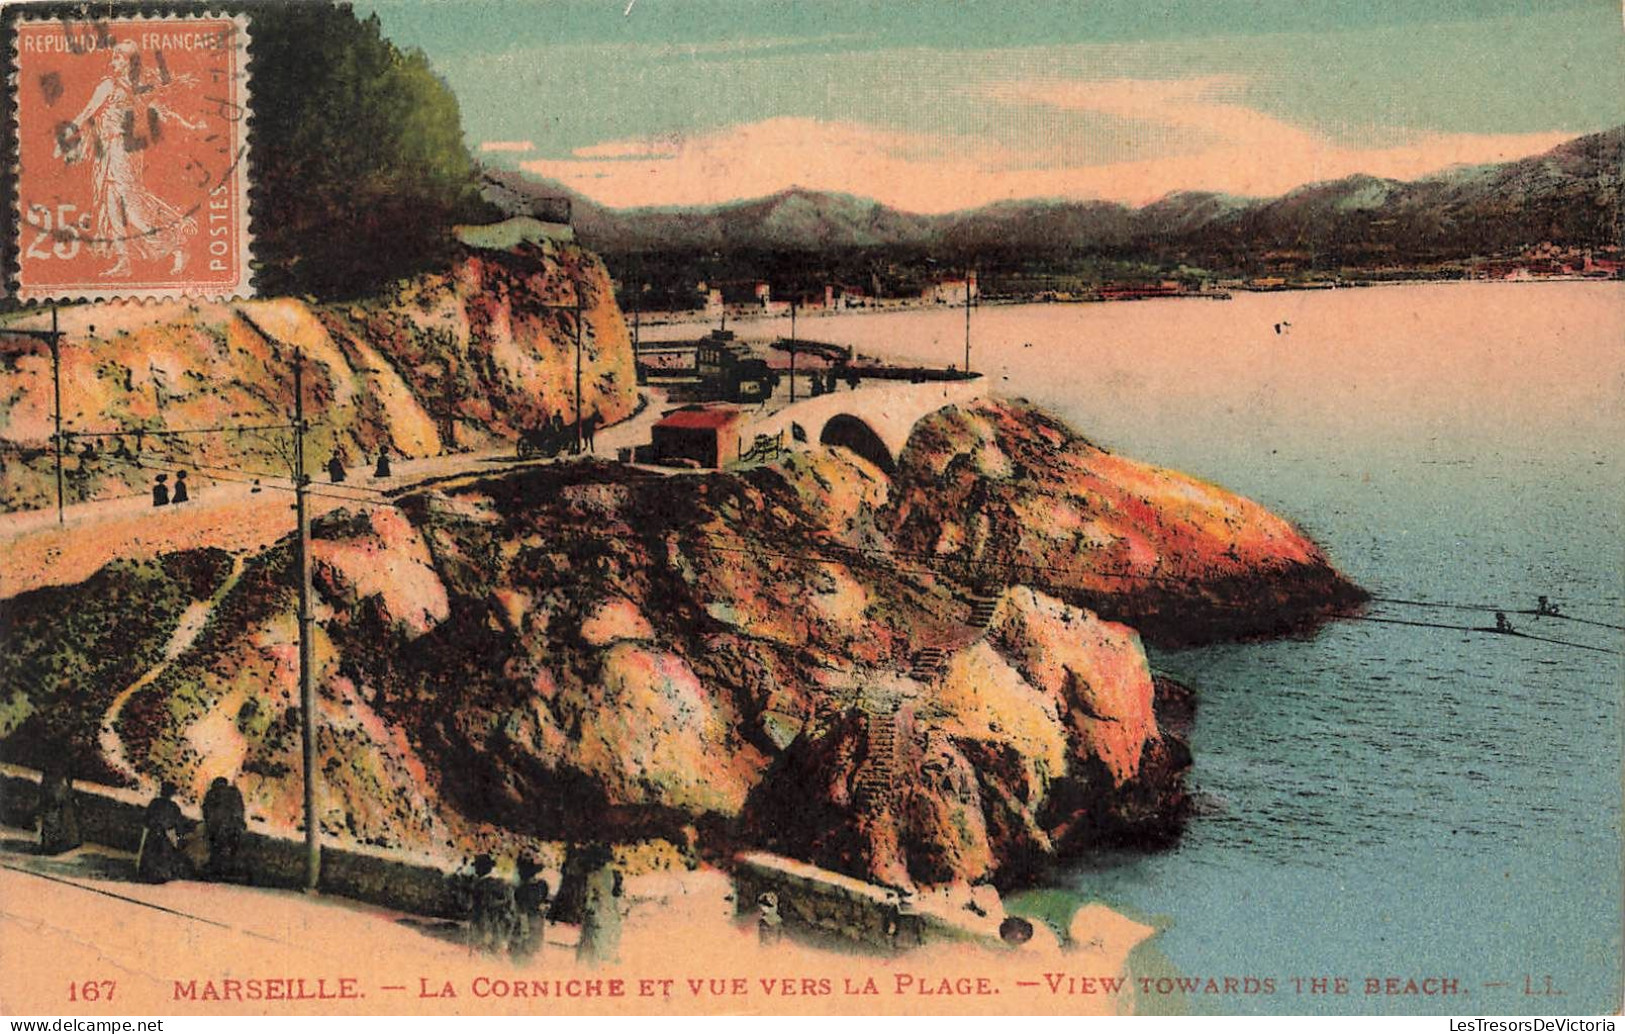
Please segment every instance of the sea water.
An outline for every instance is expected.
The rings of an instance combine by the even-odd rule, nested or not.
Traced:
[[[971,314],[971,364],[996,391],[1041,403],[1102,446],[1206,478],[1261,502],[1305,528],[1343,572],[1377,596],[1490,610],[1374,602],[1369,616],[1469,628],[1492,627],[1499,607],[1518,630],[1559,642],[1362,620],[1336,621],[1308,639],[1150,652],[1153,664],[1197,690],[1191,783],[1200,803],[1177,849],[1086,857],[1012,903],[1060,919],[1080,900],[1101,900],[1159,929],[1136,960],[1142,974],[1272,979],[1275,994],[1138,994],[1135,1009],[1240,1012],[1596,1013],[1620,1007],[1622,661],[1625,581],[1625,284],[1546,282],[1410,285],[1088,305],[983,306]],[[862,352],[943,364],[964,363],[964,312],[948,308],[800,320],[800,336],[853,344]],[[1457,996],[1366,994],[1368,978],[1387,979],[1455,979]],[[1544,594],[1577,621],[1522,615]],[[1342,977],[1348,992],[1311,996],[1309,979]],[[788,333],[783,320],[740,327],[746,336]]]

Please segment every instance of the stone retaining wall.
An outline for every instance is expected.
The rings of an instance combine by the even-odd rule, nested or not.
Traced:
[[[401,853],[334,845],[323,847],[319,890],[326,893],[418,915],[455,918],[459,912],[449,868],[433,859]],[[132,791],[75,781],[74,788],[83,840],[132,853],[139,849],[147,798]],[[244,838],[240,857],[253,885],[296,889],[304,886],[305,842],[301,839],[249,829]],[[37,772],[11,765],[0,765],[0,821],[21,829],[35,826],[40,776]],[[196,810],[182,803],[186,834],[202,823]]]
[[[787,928],[830,935],[878,949],[896,952],[922,943],[922,919],[902,905],[895,891],[789,858],[759,851],[736,856],[734,876],[737,906],[741,915],[756,913],[758,895],[769,890],[777,894],[779,912]]]

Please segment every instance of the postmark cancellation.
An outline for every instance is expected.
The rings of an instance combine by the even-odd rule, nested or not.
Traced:
[[[242,15],[166,15],[96,19],[19,19],[12,42],[15,102],[16,260],[17,294],[25,301],[128,298],[243,297],[252,293],[248,149],[251,112],[248,67],[249,19]]]

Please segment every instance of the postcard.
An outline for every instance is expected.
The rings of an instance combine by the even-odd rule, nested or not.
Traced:
[[[1625,125],[1621,9],[1600,0],[1450,4],[564,0],[136,3],[4,7],[0,258],[0,1011],[10,1016],[891,1014],[1596,1016],[1621,1009],[1621,690],[1625,683],[1625,295],[1620,214]]]

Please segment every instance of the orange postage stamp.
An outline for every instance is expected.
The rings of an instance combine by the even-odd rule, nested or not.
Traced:
[[[31,300],[126,297],[232,297],[250,294],[250,237],[247,179],[247,20],[240,16],[183,17],[174,16],[95,19],[24,19],[14,38],[17,171],[16,249],[19,296]]]

